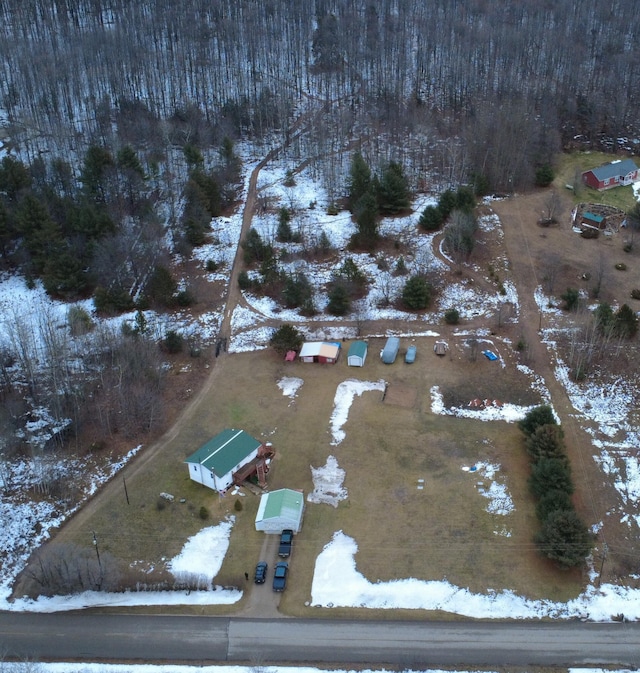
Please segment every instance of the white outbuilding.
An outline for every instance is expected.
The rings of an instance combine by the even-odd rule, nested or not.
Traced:
[[[348,366],[354,366],[363,367],[366,360],[368,347],[366,341],[354,341],[349,348],[347,358],[347,362]]]
[[[273,534],[279,534],[286,529],[291,529],[295,534],[301,530],[304,507],[304,496],[302,491],[284,488],[262,495],[255,521],[256,530]]]

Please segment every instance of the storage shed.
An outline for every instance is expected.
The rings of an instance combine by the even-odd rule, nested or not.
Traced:
[[[356,341],[351,344],[348,351],[347,362],[348,366],[355,366],[360,367],[364,366],[366,359],[368,347],[366,342],[362,341]]]
[[[184,461],[188,464],[190,478],[195,481],[216,491],[223,492],[236,481],[240,481],[257,472],[263,481],[267,470],[266,460],[273,452],[270,444],[265,444],[255,439],[243,430],[231,429],[225,429],[210,440]],[[242,479],[236,479],[236,475],[242,475]]]
[[[400,341],[398,337],[389,337],[381,353],[381,358],[384,364],[392,364],[395,360],[397,356],[399,349],[400,345]]]
[[[304,510],[304,495],[301,491],[284,488],[262,495],[255,521],[256,530],[271,534],[279,534],[286,529],[290,529],[297,533],[301,530]]]
[[[317,362],[320,363],[329,363],[333,364],[337,362],[340,352],[341,344],[337,342],[305,342],[302,347],[299,356],[301,361],[307,363]]]

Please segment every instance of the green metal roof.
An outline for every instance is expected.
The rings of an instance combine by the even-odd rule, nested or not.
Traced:
[[[223,476],[261,445],[261,443],[242,430],[232,429],[226,429],[211,439],[199,449],[187,458],[185,462],[190,463],[200,464],[219,477]]]
[[[297,513],[303,509],[303,495],[301,492],[289,489],[281,489],[276,491],[269,493],[267,499],[263,515],[263,519],[276,518],[287,512],[293,512]]]
[[[604,218],[603,217],[593,213],[589,212],[584,212],[583,214],[583,218],[586,218],[595,222],[600,223],[602,222]]]
[[[367,343],[363,341],[354,341],[350,346],[348,352],[348,356],[357,356],[363,358],[367,355]]]

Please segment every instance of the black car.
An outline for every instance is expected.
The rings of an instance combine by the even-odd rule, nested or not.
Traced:
[[[254,582],[257,584],[261,584],[265,583],[268,566],[267,562],[261,561],[257,563],[255,571]]]
[[[285,558],[290,556],[292,547],[293,539],[293,530],[289,529],[284,529],[281,534],[278,552],[278,555]]]
[[[281,592],[285,590],[287,581],[288,569],[288,562],[278,562],[275,567],[273,582],[273,591],[277,592]]]

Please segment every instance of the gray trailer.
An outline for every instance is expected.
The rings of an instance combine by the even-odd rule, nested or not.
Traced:
[[[398,337],[389,337],[381,353],[381,358],[384,364],[392,364],[395,360],[397,356],[399,349],[400,345],[400,341]]]

